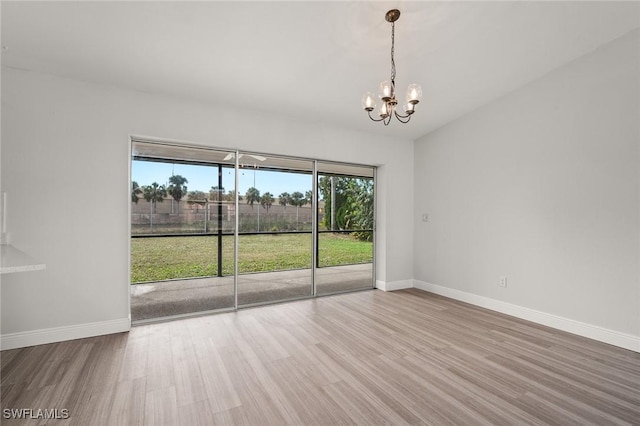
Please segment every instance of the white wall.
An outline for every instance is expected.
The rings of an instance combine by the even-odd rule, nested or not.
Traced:
[[[39,74],[2,68],[2,187],[9,195],[8,225],[13,245],[47,264],[44,271],[3,275],[1,291],[1,329],[4,344],[9,337],[32,336],[31,342],[42,342],[48,336],[37,331],[62,327],[62,331],[77,327],[76,337],[100,329],[99,325],[111,321],[121,325],[128,316],[128,205],[130,201],[128,177],[129,135],[142,135],[214,146],[378,165],[378,228],[377,279],[385,283],[412,279],[412,205],[400,209],[412,196],[413,143],[339,129],[319,123],[305,123],[259,112],[248,112],[172,99]]]
[[[496,300],[554,316],[637,338],[640,334],[640,238],[639,121],[640,34],[637,30],[460,119],[417,141],[415,147],[414,180],[414,273],[417,286],[444,289],[444,293],[480,296],[474,300]],[[507,288],[498,287],[499,276],[508,276]],[[430,222],[419,221],[419,214],[429,212]]]

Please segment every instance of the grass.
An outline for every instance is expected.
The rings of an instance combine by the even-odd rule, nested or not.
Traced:
[[[318,266],[322,267],[372,262],[373,256],[373,246],[372,242],[361,241],[347,234],[342,234],[320,233],[318,242],[319,254]]]
[[[196,236],[192,237],[169,237],[137,238],[131,239],[131,282],[136,283],[172,279],[214,276],[218,273],[217,257],[218,249],[216,236]],[[240,235],[239,240],[239,273],[247,273],[306,268],[311,268],[311,255],[312,239],[310,234]],[[372,243],[360,241],[346,234],[319,234],[319,267],[372,262]],[[232,275],[234,271],[234,248],[232,235],[222,238],[222,275]]]

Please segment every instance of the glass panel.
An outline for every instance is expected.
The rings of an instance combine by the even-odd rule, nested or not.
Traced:
[[[132,189],[131,220],[131,312],[133,322],[176,315],[234,307],[234,274],[235,188],[234,153],[221,151],[150,143],[134,142],[131,170]]]
[[[228,234],[233,234],[235,220],[233,216],[235,197],[232,186],[230,191],[226,191],[230,184],[234,185],[235,176],[234,169],[226,166],[163,162],[147,160],[133,159],[132,164],[132,236],[154,234],[190,234],[217,233],[219,229]],[[218,173],[222,173],[223,183],[219,188]]]
[[[373,168],[338,164],[318,163],[318,171],[318,245],[316,279],[316,291],[318,295],[373,287],[373,249],[374,193]],[[347,176],[346,174],[359,171],[360,175]]]
[[[312,234],[313,212],[311,207],[313,162],[284,157],[247,153],[241,153],[239,157],[239,193],[242,198],[239,203],[238,305],[249,305],[312,296]]]

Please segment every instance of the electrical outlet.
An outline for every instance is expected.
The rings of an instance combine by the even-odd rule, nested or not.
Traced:
[[[499,287],[507,288],[507,277],[505,276],[501,276],[498,283]]]

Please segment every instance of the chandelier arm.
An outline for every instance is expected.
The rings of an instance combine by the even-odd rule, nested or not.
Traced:
[[[398,113],[397,110],[394,110],[394,115],[395,113],[396,117],[401,118],[407,118],[411,117],[412,114],[408,114],[404,115]]]
[[[371,112],[372,111],[368,111],[368,115],[371,120],[375,122],[379,122],[384,120],[384,118],[376,119],[372,117]]]
[[[396,117],[401,123],[405,124],[409,122],[411,118],[411,115],[407,115],[405,116],[401,115],[394,111],[394,113]],[[406,121],[402,119],[406,117]]]

